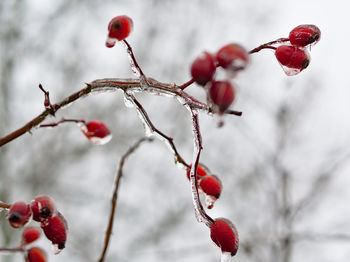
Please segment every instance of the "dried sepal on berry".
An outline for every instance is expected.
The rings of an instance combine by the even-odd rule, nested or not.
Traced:
[[[296,27],[290,32],[289,36],[289,40],[291,44],[295,46],[304,47],[312,44],[316,44],[320,39],[321,35],[321,31],[320,30],[317,26],[310,24],[303,24],[305,25],[300,25]]]
[[[42,228],[47,239],[51,241],[55,248],[55,254],[58,254],[61,250],[65,248],[65,244],[67,239],[67,234],[68,228],[66,220],[60,212],[57,212],[57,215],[53,216],[54,217],[49,217],[45,220],[41,222],[41,228]]]
[[[30,207],[28,204],[22,201],[18,201],[14,203],[13,203],[10,208],[7,214],[7,218],[11,226],[15,228],[19,228],[22,227],[29,222],[30,219],[32,214]]]
[[[22,238],[21,245],[26,245],[31,243],[35,241],[40,237],[41,233],[39,228],[33,227],[29,227],[25,229],[24,230],[22,234]]]
[[[204,51],[194,60],[191,66],[190,72],[192,77],[197,84],[204,86],[210,81],[212,80],[216,70],[215,62],[213,56],[208,52]]]
[[[33,213],[33,220],[38,221],[38,222],[43,221],[49,217],[51,217],[55,214],[56,210],[55,205],[53,199],[48,196],[44,195],[41,195],[34,198],[31,203],[31,209]]]
[[[233,256],[236,254],[239,246],[239,239],[238,232],[235,226],[232,222],[227,219],[223,218],[217,218],[210,227],[210,236],[213,242],[219,247],[220,247],[222,252],[228,252]]]
[[[26,252],[25,257],[26,262],[45,262],[47,261],[46,254],[41,248],[36,247],[32,247]]]

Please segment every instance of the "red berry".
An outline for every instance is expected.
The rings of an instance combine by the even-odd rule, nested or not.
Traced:
[[[233,257],[237,252],[239,244],[239,240],[238,233],[236,228],[232,222],[224,218],[217,218],[214,222],[210,227],[210,234],[211,238],[215,244],[221,248],[222,252],[230,252]]]
[[[216,70],[216,68],[213,56],[209,53],[205,51],[204,51],[194,60],[191,66],[191,75],[195,82],[203,86],[208,82],[211,81]]]
[[[214,104],[219,107],[220,112],[224,112],[233,102],[235,97],[235,93],[233,87],[230,82],[226,81],[213,81],[209,89],[209,94],[210,98],[213,103]]]
[[[37,228],[33,227],[29,227],[24,230],[22,234],[22,245],[25,245],[33,242],[39,238],[41,234],[40,230]]]
[[[277,49],[276,48],[275,55],[280,64],[289,68],[299,69],[300,71],[308,67],[310,60],[308,55],[306,51],[295,46],[281,45]]]
[[[31,203],[31,209],[33,213],[33,220],[38,221],[38,222],[43,221],[49,217],[52,217],[56,211],[54,202],[49,196],[43,195],[41,195],[34,198]]]
[[[29,220],[31,216],[32,212],[31,213],[30,207],[27,203],[20,201],[16,201],[18,202],[13,203],[10,208],[8,212],[7,217],[11,226],[15,228],[19,228],[24,226]]]
[[[52,217],[48,217],[45,221],[41,222],[41,227],[43,230],[45,235],[52,243],[52,244],[57,246],[58,250],[62,250],[65,246],[66,241],[67,237],[67,225],[66,221],[61,213],[58,212],[56,216]]]
[[[110,133],[110,131],[109,129],[103,122],[99,121],[89,121],[87,124],[82,127],[82,129],[81,129],[85,136],[90,139],[91,138],[97,137],[98,138],[103,138],[107,137]]]
[[[241,46],[237,44],[232,43],[224,46],[217,52],[216,57],[219,66],[220,66],[226,69],[230,69],[234,71],[242,70],[243,69],[248,65],[249,61],[249,55],[245,49]]]
[[[46,256],[45,252],[41,249],[37,247],[31,247],[27,252],[26,257],[26,261],[29,262],[46,262]]]
[[[133,22],[131,18],[125,15],[121,15],[123,16],[117,16],[112,19],[109,23],[108,28],[109,34],[108,32],[108,37],[113,38],[114,38],[120,41],[123,40],[128,37],[133,27]]]
[[[199,186],[202,191],[206,194],[210,196],[214,197],[217,199],[219,198],[222,190],[222,184],[220,180],[217,176],[213,175],[209,175],[204,177],[200,180]]]
[[[320,40],[321,34],[320,30],[317,26],[308,24],[306,25],[300,25],[296,27],[290,32],[289,36],[289,40],[291,44],[296,46],[303,47],[317,42]]]
[[[203,169],[199,164],[197,167],[197,176],[202,177],[207,175],[207,173],[205,169]],[[189,180],[190,178],[190,173],[192,165],[192,163],[189,167],[188,169],[187,167],[187,176]]]

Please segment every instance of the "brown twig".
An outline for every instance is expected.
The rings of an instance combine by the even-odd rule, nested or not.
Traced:
[[[122,156],[119,162],[119,165],[115,180],[113,193],[111,203],[111,209],[109,221],[106,232],[103,250],[101,255],[98,261],[103,262],[109,245],[111,234],[112,234],[114,218],[116,209],[118,196],[118,192],[120,181],[123,175],[123,169],[126,159],[143,143],[152,141],[152,139],[150,138],[144,138],[146,137],[139,139],[133,146],[128,149],[126,153]]]
[[[1,201],[0,202],[0,208],[4,208],[7,209],[11,207],[12,206],[8,204]]]
[[[9,248],[0,247],[0,252],[4,251],[5,252],[23,252],[25,251],[23,247]]]
[[[255,48],[248,52],[250,54],[256,53],[262,50],[263,49],[270,48],[275,49],[275,47],[270,46],[276,44],[277,44],[289,41],[289,38],[279,38],[279,39],[272,41],[269,42],[261,45]]]
[[[62,123],[66,122],[81,123],[85,124],[86,121],[84,120],[72,119],[68,119],[62,118],[62,119],[56,122],[45,124],[43,124],[39,125],[39,128],[48,127],[54,127],[60,125]]]
[[[193,78],[190,79],[190,80],[179,86],[177,87],[183,90],[195,82]]]
[[[154,133],[162,139],[164,139],[171,149],[173,151],[175,162],[181,164],[187,168],[190,166],[182,157],[178,152],[176,147],[173,141],[173,138],[168,136],[155,127],[151,120],[150,119],[147,113],[144,109],[143,107],[135,97],[135,96],[126,92],[125,95],[127,99],[129,99],[130,102],[134,104],[142,121],[151,132]]]

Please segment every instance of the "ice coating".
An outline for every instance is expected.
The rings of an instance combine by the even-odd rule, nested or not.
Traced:
[[[221,258],[220,262],[230,262],[232,260],[232,256],[230,252],[222,252],[221,254]]]
[[[97,137],[93,137],[89,138],[90,142],[94,145],[103,145],[107,143],[112,139],[112,135],[110,134],[108,135],[103,138]]]

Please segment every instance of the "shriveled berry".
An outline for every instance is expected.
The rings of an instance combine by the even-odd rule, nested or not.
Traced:
[[[222,191],[222,184],[219,178],[215,175],[207,175],[200,180],[199,186],[202,191],[206,194],[210,196],[215,197],[217,200],[220,196]]]
[[[209,53],[205,51],[204,51],[194,60],[191,66],[191,75],[195,82],[202,86],[206,85],[207,82],[211,81],[216,70],[216,68],[213,56]]]
[[[92,121],[90,121],[83,126],[81,130],[88,139],[95,137],[99,138],[103,138],[109,135],[110,134],[110,130],[109,129],[103,122],[94,120]]]
[[[133,27],[133,22],[131,18],[125,15],[120,15],[122,16],[117,16],[112,19],[109,23],[108,28],[109,34],[108,32],[108,37],[110,38],[114,38],[120,41],[123,40],[128,37]]]
[[[214,222],[210,227],[210,234],[211,238],[215,244],[221,248],[222,252],[230,252],[233,257],[237,252],[239,244],[239,239],[237,230],[233,223],[227,219],[223,218],[217,218]]]
[[[66,247],[65,246],[65,245],[67,237],[67,229],[68,229],[66,221],[61,213],[58,212],[56,216],[50,217],[48,217],[45,221],[41,222],[41,227],[43,230],[46,237],[51,241],[53,245],[56,245],[59,251]]]
[[[53,216],[56,210],[54,202],[49,196],[43,195],[41,195],[34,198],[31,203],[31,209],[33,213],[33,220],[40,222],[48,218]]]
[[[276,57],[280,64],[289,68],[292,68],[302,70],[308,67],[309,63],[310,63],[310,59],[306,51],[295,46],[281,45],[276,49],[275,54]]]
[[[321,35],[321,31],[320,30],[317,26],[310,24],[306,24],[304,25],[300,25],[296,27],[290,32],[289,36],[289,40],[291,44],[296,46],[303,47],[308,45],[317,43],[320,39]]]
[[[231,83],[227,81],[213,81],[209,89],[209,95],[212,102],[217,106],[218,106],[220,112],[224,112],[233,102],[235,98],[235,93],[233,87]]]
[[[26,261],[29,262],[46,262],[46,253],[40,248],[37,247],[33,247],[29,249],[26,254]]]
[[[207,173],[205,169],[199,165],[198,164],[197,171],[197,177],[202,177],[207,175]],[[187,167],[187,176],[189,180],[190,178],[190,173],[192,165],[192,163],[189,167],[188,169]]]
[[[22,245],[26,245],[31,243],[35,241],[40,237],[41,233],[39,229],[34,227],[29,227],[24,230],[22,234]]]
[[[216,60],[217,58],[218,65],[226,69],[229,69],[234,71],[238,71],[243,69],[248,65],[249,61],[249,55],[247,51],[240,45],[238,44],[233,43],[226,45],[219,49],[216,55]]]
[[[13,203],[10,208],[7,215],[7,219],[8,219],[11,226],[15,228],[19,228],[24,226],[30,219],[32,213],[28,204],[22,201],[18,201],[14,203]]]

